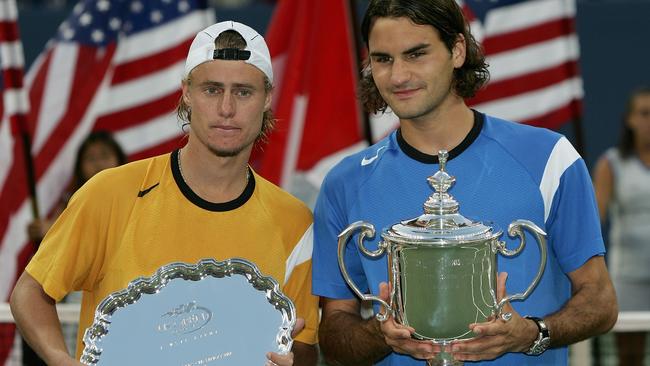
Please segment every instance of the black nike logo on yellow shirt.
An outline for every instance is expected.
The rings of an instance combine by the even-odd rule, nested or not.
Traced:
[[[144,190],[139,191],[138,193],[138,197],[142,197],[148,193],[153,189],[159,185],[159,183],[157,183],[152,186]]]

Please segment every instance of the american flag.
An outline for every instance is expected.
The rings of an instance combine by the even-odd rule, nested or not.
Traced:
[[[469,105],[485,113],[519,122],[553,129],[580,117],[583,94],[582,81],[578,68],[579,46],[575,28],[576,0],[464,0],[462,6],[471,25],[472,34],[483,45],[491,75],[489,84],[473,98],[467,101]],[[393,113],[373,117],[373,136],[380,138],[396,125],[397,121]]]
[[[0,169],[0,226],[0,232],[8,232],[12,220],[16,221],[15,212],[16,208],[22,203],[18,196],[26,197],[28,193],[27,177],[24,161],[25,152],[22,134],[24,130],[26,113],[28,109],[27,95],[23,87],[24,60],[17,22],[18,13],[15,0],[1,0],[0,5],[0,63],[2,72],[0,87],[3,95],[0,101]],[[15,328],[13,324],[0,324],[0,365],[7,358],[14,342],[14,332]],[[13,250],[11,254],[15,263],[14,268],[25,264],[28,256],[23,250]],[[16,274],[5,270],[4,265],[1,265],[0,283],[11,286]],[[3,246],[0,250],[0,256],[4,256],[8,249]],[[7,293],[3,291],[1,300],[5,302]],[[28,206],[24,212],[29,215],[30,211]]]
[[[31,153],[33,160],[39,211],[45,215],[56,205],[71,177],[77,147],[91,130],[111,130],[131,160],[167,152],[178,146],[183,134],[174,112],[179,96],[185,58],[191,42],[197,32],[214,22],[214,16],[204,1],[184,0],[88,0],[79,2],[32,65],[24,80],[30,105],[5,102],[3,117],[0,127],[0,243],[0,299],[6,301],[23,263],[18,263],[17,258],[28,247],[26,225],[33,218],[27,187],[24,181],[23,163],[17,147],[21,142],[7,121],[11,115],[28,111],[25,128],[31,138]],[[1,40],[4,76],[12,72],[6,61],[19,60],[22,68],[22,54],[12,42],[16,40],[4,35]],[[0,0],[2,25],[10,21],[16,24],[17,14],[14,1]],[[17,93],[4,87],[5,101]]]

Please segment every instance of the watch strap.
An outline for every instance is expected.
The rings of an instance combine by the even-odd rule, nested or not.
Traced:
[[[542,353],[549,347],[550,343],[550,333],[547,326],[543,319],[538,317],[530,316],[525,316],[526,319],[529,319],[534,321],[538,328],[538,336],[533,343],[528,351],[525,352],[526,354],[531,355],[538,355]]]

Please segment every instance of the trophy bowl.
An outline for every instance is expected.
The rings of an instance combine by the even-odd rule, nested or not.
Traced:
[[[399,324],[415,328],[412,338],[431,341],[443,346],[443,350],[436,359],[428,361],[430,365],[462,365],[444,351],[444,347],[455,340],[467,340],[475,337],[468,327],[471,323],[487,321],[491,317],[501,317],[507,321],[512,314],[503,313],[503,306],[510,301],[526,299],[540,280],[546,264],[546,233],[529,220],[516,220],[509,225],[508,236],[521,238],[519,246],[514,251],[507,248],[505,242],[501,241],[502,231],[487,223],[470,221],[459,213],[459,203],[447,192],[456,180],[445,171],[447,156],[446,150],[438,153],[441,168],[428,180],[435,191],[424,204],[424,214],[416,218],[402,221],[383,230],[377,250],[368,250],[363,243],[365,237],[374,237],[375,230],[372,224],[357,220],[338,235],[338,260],[343,277],[356,295],[363,300],[380,302],[384,309],[375,315],[382,322],[392,315]],[[540,253],[540,262],[536,276],[524,292],[506,296],[498,300],[496,295],[497,253],[507,257],[517,256],[525,247],[526,240],[524,229],[535,237]],[[357,245],[364,255],[375,259],[387,254],[389,284],[391,288],[388,303],[375,295],[362,293],[348,274],[344,261],[346,245],[352,235],[358,232]]]

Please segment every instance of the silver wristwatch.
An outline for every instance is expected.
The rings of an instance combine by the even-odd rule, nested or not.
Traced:
[[[532,320],[536,323],[539,331],[538,336],[528,351],[524,354],[536,356],[541,354],[549,348],[550,344],[550,333],[545,323],[541,318],[529,316],[527,316],[524,318]]]

